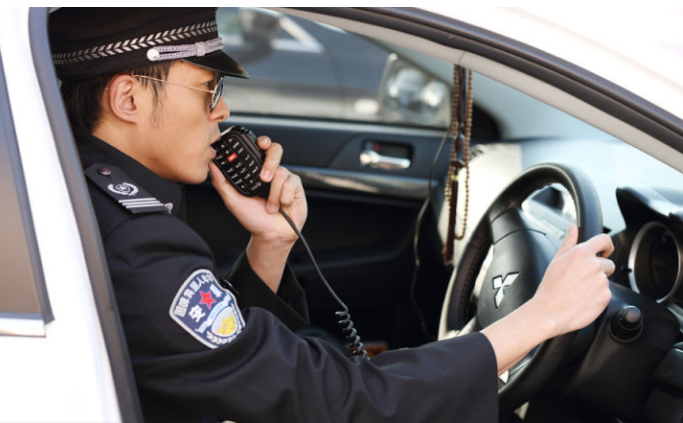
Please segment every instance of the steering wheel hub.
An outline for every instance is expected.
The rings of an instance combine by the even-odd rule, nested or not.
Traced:
[[[511,208],[497,217],[491,224],[493,239],[493,258],[488,268],[479,296],[477,311],[477,318],[481,326],[485,327],[512,312],[531,298],[542,278],[546,268],[554,256],[556,247],[544,232],[522,217],[520,208]]]

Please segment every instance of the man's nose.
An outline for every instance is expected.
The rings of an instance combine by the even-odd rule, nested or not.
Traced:
[[[224,98],[221,98],[216,105],[216,107],[211,111],[209,116],[211,121],[220,122],[228,119],[230,115],[230,111]]]

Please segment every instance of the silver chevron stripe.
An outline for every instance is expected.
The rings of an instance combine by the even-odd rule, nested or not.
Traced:
[[[62,65],[88,61],[95,59],[113,56],[119,54],[181,40],[192,37],[217,31],[217,25],[215,21],[211,21],[178,28],[123,41],[71,52],[52,54],[53,65]]]
[[[151,197],[146,198],[134,199],[121,200],[118,202],[128,209],[136,208],[151,207],[156,207],[160,206],[165,207],[162,203],[155,198]]]

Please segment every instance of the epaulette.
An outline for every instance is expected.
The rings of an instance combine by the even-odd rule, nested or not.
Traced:
[[[166,206],[132,181],[123,171],[116,167],[99,163],[95,163],[85,170],[86,176],[107,194],[129,211],[134,214],[157,212],[169,212]]]

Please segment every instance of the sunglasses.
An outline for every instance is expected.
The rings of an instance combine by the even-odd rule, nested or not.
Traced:
[[[223,83],[224,77],[220,77],[217,81],[215,88],[213,90],[209,90],[191,86],[175,82],[160,79],[142,75],[132,75],[133,77],[151,80],[174,85],[191,89],[204,92],[211,93],[212,95],[210,106],[210,112],[216,107],[222,96],[223,87]]]

